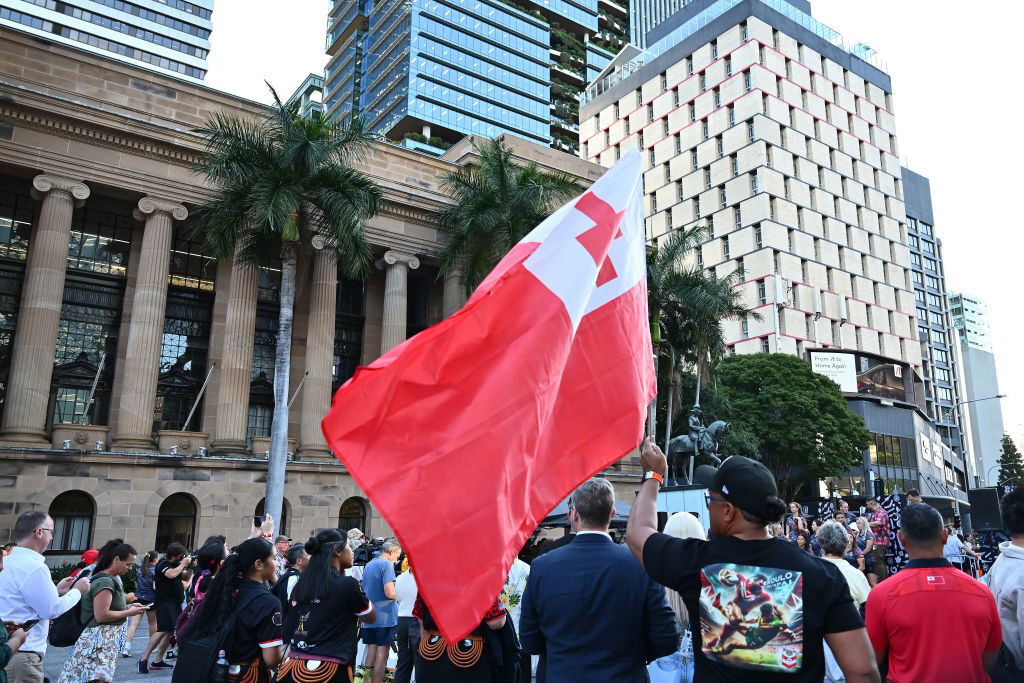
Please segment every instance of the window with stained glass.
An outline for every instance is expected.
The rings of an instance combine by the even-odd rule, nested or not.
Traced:
[[[363,331],[365,320],[365,290],[362,281],[339,278],[337,292],[336,322],[333,355],[333,387],[335,391],[341,384],[353,375],[361,360]]]
[[[134,221],[131,217],[100,210],[85,208],[74,212],[69,240],[68,265],[69,269],[108,274],[124,277],[127,269]]]
[[[155,429],[182,430],[207,374],[212,315],[213,297],[204,291],[171,286],[168,293],[161,349],[160,372],[154,415]],[[202,411],[200,404],[187,427],[193,431],[201,431]]]
[[[54,423],[74,423],[107,424],[123,296],[124,282],[69,272],[66,279],[57,338],[51,394],[53,406],[52,419]],[[92,401],[89,397],[94,381],[96,386]]]

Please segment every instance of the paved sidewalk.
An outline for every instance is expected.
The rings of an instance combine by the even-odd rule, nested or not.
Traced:
[[[132,658],[119,657],[115,680],[119,683],[161,682],[166,683],[170,681],[172,670],[157,670],[147,675],[138,674],[137,661],[145,647],[149,635],[147,622],[144,618],[135,635],[132,645]],[[73,648],[55,648],[51,646],[48,650],[44,662],[44,672],[51,683],[57,683],[63,663],[72,652]]]

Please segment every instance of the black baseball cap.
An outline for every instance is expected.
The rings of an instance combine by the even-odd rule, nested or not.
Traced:
[[[693,474],[696,482],[712,490],[721,492],[726,500],[742,510],[763,519],[771,519],[774,515],[769,512],[768,499],[778,496],[776,481],[770,471],[760,462],[741,456],[730,456],[717,468],[707,465],[698,466]]]

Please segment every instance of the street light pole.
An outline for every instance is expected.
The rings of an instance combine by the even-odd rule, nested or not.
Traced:
[[[1005,398],[1007,394],[1002,394],[993,396],[958,402],[952,407],[945,409],[943,414],[946,419],[949,419],[955,409],[962,405],[983,401]]]
[[[991,472],[996,468],[1000,466],[998,463],[997,464],[990,467],[986,473],[986,475],[985,479],[986,485],[988,485]],[[997,479],[996,485],[998,486],[998,481]]]

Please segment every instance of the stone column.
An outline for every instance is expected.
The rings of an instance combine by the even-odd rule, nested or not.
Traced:
[[[454,271],[445,277],[443,282],[442,313],[444,318],[448,318],[456,312],[465,304],[467,300],[462,287],[459,282],[460,273]]]
[[[381,355],[406,340],[407,331],[407,295],[408,269],[418,269],[420,262],[416,256],[396,251],[388,251],[377,263],[377,267],[386,270],[381,343]]]
[[[228,305],[225,320],[224,339],[216,404],[216,430],[211,446],[215,451],[247,452],[246,433],[257,301],[257,271],[255,267],[242,266],[236,262],[232,266]]]
[[[335,252],[329,249],[321,249],[315,252],[312,279],[310,286],[310,303],[306,336],[305,367],[308,374],[302,389],[301,406],[300,453],[304,454],[330,456],[330,452],[322,434],[320,423],[330,406],[333,375],[333,349],[335,329],[338,266]]]
[[[13,348],[3,425],[5,442],[44,444],[48,402],[63,293],[73,209],[89,197],[90,189],[78,180],[43,174],[33,178],[33,196],[42,201],[38,224],[30,244]]]
[[[139,263],[133,296],[123,373],[125,378],[119,400],[118,422],[113,441],[114,447],[119,450],[153,450],[152,438],[155,401],[157,389],[168,285],[169,261],[173,237],[173,220],[183,221],[188,215],[187,209],[179,203],[154,197],[143,197],[134,213],[136,219],[145,223]]]

